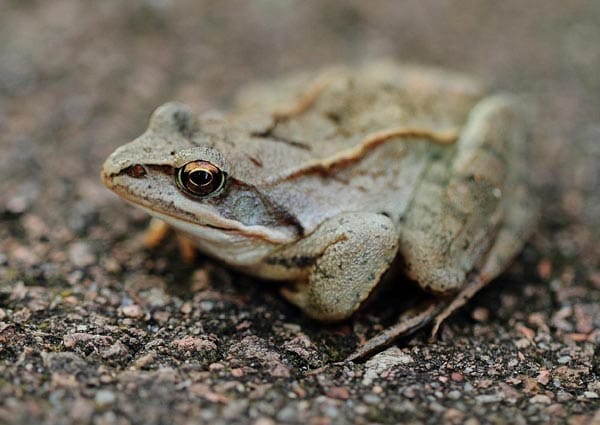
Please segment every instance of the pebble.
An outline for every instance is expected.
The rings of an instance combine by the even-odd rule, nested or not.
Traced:
[[[327,393],[327,397],[329,397],[335,399],[346,400],[350,398],[350,394],[347,388],[343,387],[331,387]]]
[[[489,310],[483,307],[478,307],[473,310],[473,311],[471,315],[473,319],[479,322],[484,322],[488,320],[489,318]]]
[[[562,356],[558,358],[557,361],[560,364],[566,364],[570,362],[571,361],[571,357],[569,356]]]
[[[216,351],[218,346],[212,341],[206,338],[203,338],[188,336],[185,337],[181,338],[173,341],[172,346],[178,351],[182,353],[189,354],[197,352]]]
[[[585,398],[592,399],[598,399],[599,397],[598,393],[591,391],[585,391],[583,394]]]
[[[128,348],[121,342],[117,341],[112,345],[101,352],[102,358],[107,359],[120,359],[128,356],[129,352]]]
[[[139,369],[147,368],[149,366],[156,361],[158,355],[154,352],[150,352],[138,358],[134,361],[134,366]]]
[[[28,208],[28,204],[27,199],[23,196],[14,196],[7,201],[5,205],[5,210],[10,213],[17,215],[22,213]]]
[[[407,365],[413,363],[414,359],[409,355],[403,352],[399,347],[393,346],[378,354],[370,358],[365,364],[365,370],[362,384],[369,387],[375,379],[379,378],[382,373],[387,370],[399,365]]]
[[[140,318],[144,316],[144,313],[142,309],[139,305],[135,304],[125,306],[121,307],[121,310],[124,316],[131,318],[139,319]]]
[[[281,423],[293,423],[297,417],[297,411],[291,406],[286,406],[277,413],[277,420]]]
[[[452,400],[456,400],[460,399],[462,395],[460,391],[456,390],[451,390],[447,395],[448,398]]]
[[[475,397],[476,400],[481,403],[496,403],[502,401],[503,398],[501,394],[482,394],[484,395],[479,395]]]
[[[95,403],[100,407],[105,407],[112,404],[116,401],[116,397],[115,393],[109,390],[99,390],[96,394],[95,399]]]
[[[562,402],[564,402],[573,399],[573,395],[565,391],[561,391],[563,390],[557,392],[557,401]]]
[[[529,401],[530,403],[539,404],[550,404],[551,402],[551,398],[546,395],[542,394],[538,394],[530,398]]]
[[[379,395],[371,394],[366,394],[363,396],[363,400],[368,404],[377,404],[381,402],[381,397],[377,396]]]
[[[77,267],[86,267],[91,265],[96,262],[96,256],[93,251],[91,246],[86,242],[81,241],[73,243],[70,247],[68,252],[69,260]]]
[[[253,425],[276,425],[276,423],[273,419],[266,417],[262,417],[257,419],[253,423]]]
[[[14,312],[12,316],[12,320],[14,323],[21,324],[27,323],[32,314],[30,310],[26,308],[22,308]]]

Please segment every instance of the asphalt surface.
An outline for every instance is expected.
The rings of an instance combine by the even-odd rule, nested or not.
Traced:
[[[600,179],[600,3],[592,1],[367,1],[147,1],[3,0],[0,11],[0,423],[105,424],[199,423],[268,425],[276,423],[331,424],[454,423],[485,424],[565,423],[576,425],[600,422]],[[347,63],[383,56],[452,68],[481,76],[503,89],[527,95],[538,104],[533,169],[542,207],[542,222],[516,263],[444,325],[438,338],[431,342],[424,331],[361,363],[339,363],[367,338],[394,322],[400,304],[415,292],[400,279],[349,322],[329,327],[309,320],[279,296],[275,285],[240,275],[202,256],[191,267],[180,260],[173,237],[158,249],[146,250],[140,239],[148,218],[103,188],[98,176],[102,161],[115,148],[141,133],[153,108],[168,100],[182,100],[199,112],[226,107],[229,96],[245,82],[334,62]]]

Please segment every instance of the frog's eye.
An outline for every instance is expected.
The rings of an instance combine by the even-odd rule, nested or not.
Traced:
[[[224,185],[226,175],[223,171],[213,164],[207,161],[197,160],[188,163],[178,169],[176,173],[176,183],[180,189],[189,195],[200,197],[207,197],[211,195],[217,194]]]

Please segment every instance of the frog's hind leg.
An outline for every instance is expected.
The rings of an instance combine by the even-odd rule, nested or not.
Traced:
[[[537,207],[535,199],[531,194],[525,181],[521,181],[511,193],[514,203],[508,214],[504,223],[498,232],[494,243],[487,255],[484,263],[478,272],[473,274],[466,285],[452,298],[444,297],[426,302],[419,306],[403,313],[398,319],[395,324],[369,340],[349,356],[345,361],[355,361],[366,357],[378,351],[387,346],[400,337],[409,335],[433,322],[431,333],[432,337],[436,335],[442,323],[458,309],[465,305],[470,299],[493,279],[500,274],[521,249],[524,241],[534,228],[537,217]]]
[[[433,321],[433,333],[437,332],[441,323],[502,271],[520,250],[534,227],[537,215],[535,199],[529,189],[527,156],[528,133],[517,104],[512,97],[496,96],[482,101],[472,112],[469,120],[458,141],[457,154],[452,160],[452,170],[449,177],[443,163],[434,163],[427,173],[409,212],[404,218],[400,231],[400,251],[407,264],[407,273],[424,288],[436,293],[452,295],[434,301],[435,309],[424,308],[415,313],[420,328]],[[396,338],[414,331],[416,326],[408,326],[410,319],[403,315],[392,329],[368,342],[349,358],[356,359],[390,344]]]
[[[432,300],[412,309],[405,311],[398,319],[395,325],[387,328],[381,332],[354,351],[351,355],[346,358],[346,361],[355,361],[366,357],[378,351],[387,346],[400,337],[409,335],[428,325],[435,316],[440,313],[446,304],[443,300]]]
[[[436,335],[441,324],[455,311],[461,307],[480,290],[503,271],[522,248],[524,239],[525,241],[533,230],[537,219],[538,209],[535,197],[531,194],[525,181],[521,180],[516,185],[508,196],[512,198],[511,207],[508,211],[503,224],[498,232],[494,243],[487,255],[485,261],[477,274],[472,277],[467,284],[435,318],[433,322],[432,336]]]

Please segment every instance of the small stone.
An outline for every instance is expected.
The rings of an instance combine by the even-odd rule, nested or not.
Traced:
[[[453,372],[451,375],[451,379],[456,382],[462,382],[464,378],[463,375],[458,372]]]
[[[488,320],[489,318],[489,310],[483,307],[478,307],[473,310],[473,311],[471,315],[473,319],[479,322],[484,322]]]
[[[561,402],[565,402],[570,400],[573,399],[573,395],[565,391],[562,390],[557,392],[557,401]]]
[[[23,324],[27,322],[30,318],[32,314],[30,310],[26,308],[22,308],[22,309],[15,311],[12,316],[12,321],[15,323],[19,324]]]
[[[95,335],[87,333],[76,332],[69,334],[63,336],[63,345],[67,348],[72,348],[80,344],[90,343],[97,347],[98,345],[102,345],[106,346],[112,343],[113,339],[109,336],[99,335]]]
[[[542,259],[538,264],[537,268],[538,274],[542,279],[547,279],[551,276],[552,272],[552,264],[550,260],[546,259]]]
[[[383,387],[377,385],[373,387],[371,391],[375,394],[380,394],[384,392],[384,391]]]
[[[18,262],[24,265],[29,266],[33,266],[39,263],[40,261],[39,257],[34,252],[31,248],[23,246],[17,246],[12,249],[11,257]]]
[[[291,406],[286,406],[278,412],[276,417],[279,422],[282,423],[292,423],[297,419],[298,413],[296,409]]]
[[[407,365],[414,362],[413,358],[398,347],[394,346],[374,356],[365,363],[365,371],[362,383],[363,385],[368,386],[372,384],[375,379],[379,378],[384,371],[395,368],[400,365]]]
[[[335,399],[344,400],[346,400],[350,398],[350,394],[347,388],[341,387],[331,387],[327,393],[327,397]]]
[[[150,352],[140,357],[134,361],[134,366],[137,368],[142,369],[146,368],[156,361],[157,356],[155,352]]]
[[[560,364],[566,364],[570,362],[571,361],[571,357],[569,356],[562,356],[558,358],[557,361]]]
[[[11,198],[6,202],[5,207],[6,211],[12,214],[17,215],[21,214],[27,210],[31,204],[31,200],[27,197],[23,195],[18,195]]]
[[[366,394],[363,396],[363,400],[368,404],[377,404],[381,402],[381,397],[377,396],[379,395],[371,394]]]
[[[211,363],[208,368],[211,371],[219,371],[224,369],[225,367],[222,363],[214,362],[216,363]]]
[[[495,383],[490,379],[482,379],[477,382],[477,387],[479,388],[486,389],[493,385]]]
[[[244,376],[245,374],[244,370],[241,368],[235,368],[231,369],[231,375],[238,378]]]
[[[184,302],[181,307],[180,310],[182,314],[190,314],[192,311],[192,304],[189,302]]]
[[[232,345],[228,352],[228,356],[235,358],[239,358],[256,361],[267,370],[270,375],[276,377],[289,377],[291,373],[290,369],[282,360],[280,354],[272,350],[265,340],[256,336],[247,336],[237,343]]]
[[[144,313],[142,309],[139,305],[135,304],[131,304],[131,305],[124,306],[121,308],[121,312],[122,312],[124,316],[131,318],[139,319],[143,317]]]
[[[94,412],[94,406],[91,401],[81,397],[78,397],[73,403],[69,413],[69,418],[73,419],[74,423],[90,423],[90,421]]]
[[[91,265],[96,262],[96,256],[93,251],[91,246],[85,242],[80,241],[74,243],[70,246],[68,251],[69,259],[76,267],[86,267]]]
[[[556,403],[549,406],[544,411],[553,416],[561,417],[565,417],[566,415],[566,411],[563,405],[558,403]]]
[[[496,403],[502,401],[503,398],[501,394],[482,394],[484,395],[479,395],[475,397],[476,400],[481,403]]]
[[[171,316],[168,310],[159,310],[152,313],[152,317],[155,321],[161,325],[162,325],[166,324],[169,320]]]
[[[598,399],[599,397],[598,393],[597,393],[593,391],[585,391],[583,394],[585,398],[592,399]]]
[[[536,379],[538,380],[536,381],[543,385],[547,385],[550,379],[550,372],[547,370],[541,370]]]
[[[459,410],[454,408],[449,408],[444,412],[443,417],[443,423],[454,424],[459,424],[463,423],[464,418],[465,414]]]
[[[196,353],[194,352],[217,351],[217,345],[212,341],[206,338],[202,338],[189,336],[187,336],[180,339],[175,340],[172,344],[177,351],[187,354]]]
[[[448,398],[452,400],[457,400],[461,398],[461,392],[457,390],[451,390],[447,395]]]
[[[273,419],[265,417],[261,417],[254,421],[253,425],[276,425],[276,423]]]
[[[190,393],[196,396],[201,397],[205,399],[210,402],[214,403],[227,404],[230,400],[224,395],[213,391],[209,385],[202,383],[196,383],[191,385],[189,389]]]
[[[529,401],[530,403],[539,404],[549,404],[551,403],[551,399],[546,395],[542,394],[538,394],[530,398]]]
[[[101,407],[105,407],[112,404],[116,401],[116,397],[115,393],[109,390],[99,390],[96,394],[95,398],[95,402],[97,406]]]
[[[101,354],[102,358],[107,359],[119,359],[127,357],[129,355],[129,351],[127,347],[121,342],[117,341],[109,347],[102,351]]]

